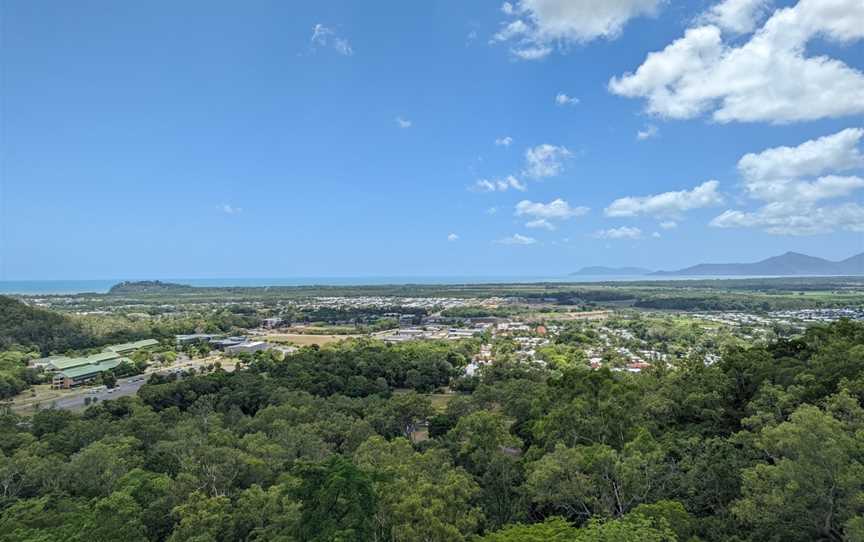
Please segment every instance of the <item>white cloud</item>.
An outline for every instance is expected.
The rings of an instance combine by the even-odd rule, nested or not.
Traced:
[[[243,209],[238,207],[233,206],[229,204],[223,204],[222,207],[222,211],[227,214],[232,215],[234,215],[239,214],[243,212]]]
[[[511,245],[531,245],[536,243],[537,239],[519,234],[515,234],[496,241],[500,244]]]
[[[511,51],[516,57],[528,60],[546,58],[555,48],[564,51],[572,44],[583,43],[599,38],[614,39],[619,35],[627,22],[634,17],[654,14],[665,0],[519,0],[515,3],[505,2],[501,11],[515,19],[505,24],[492,39],[492,43],[508,41],[511,45]]]
[[[564,170],[564,161],[573,154],[565,147],[548,144],[543,144],[525,150],[525,169],[518,175],[538,179],[559,175]],[[479,192],[500,192],[512,189],[522,191],[527,190],[527,185],[513,174],[504,178],[494,179],[481,179],[475,182],[469,189]],[[496,144],[507,145],[512,144],[512,138],[507,137],[496,140]]]
[[[537,179],[559,175],[564,170],[564,161],[573,154],[565,147],[548,144],[542,144],[532,148],[528,148],[525,153],[526,166],[525,173],[528,176]]]
[[[864,207],[856,203],[847,203],[842,205],[817,207],[810,205],[795,206],[775,201],[753,212],[728,210],[712,220],[710,226],[722,228],[759,228],[770,234],[781,235],[810,235],[830,233],[837,230],[864,232]]]
[[[511,51],[515,56],[523,60],[538,60],[544,58],[552,52],[552,47],[524,47],[526,48],[514,49]]]
[[[831,135],[808,141],[796,147],[776,147],[757,153],[746,154],[738,161],[738,168],[744,180],[745,188],[750,196],[769,201],[794,197],[816,199],[841,196],[859,187],[857,178],[842,178],[834,176],[822,177],[810,183],[803,179],[831,172],[842,172],[864,167],[864,155],[860,152],[859,145],[864,135],[864,128],[850,128]]]
[[[412,121],[403,118],[403,117],[399,116],[395,118],[396,125],[397,124],[400,128],[405,129],[412,127],[413,124]]]
[[[503,136],[505,137],[496,138],[495,140],[495,144],[496,146],[500,146],[509,147],[513,142],[513,138],[509,136]]]
[[[528,200],[523,200],[517,203],[516,208],[516,216],[527,216],[540,219],[552,219],[565,220],[570,218],[584,215],[589,212],[589,208],[580,206],[578,207],[571,207],[564,199],[558,198],[548,203],[533,202]]]
[[[525,227],[533,229],[545,229],[549,231],[554,231],[558,228],[546,219],[537,219],[525,223]]]
[[[325,48],[329,47],[333,49],[338,53],[347,56],[353,55],[353,50],[348,40],[338,36],[334,30],[319,23],[313,27],[313,34],[310,41],[313,52],[319,47]]]
[[[660,238],[663,236],[658,232],[656,231],[651,234],[652,238]]]
[[[616,217],[632,217],[642,215],[657,217],[676,217],[686,211],[718,205],[723,203],[723,197],[717,190],[719,182],[715,180],[710,180],[690,190],[675,191],[641,197],[626,197],[615,200],[604,210],[605,216]]]
[[[737,34],[744,34],[753,32],[769,10],[772,0],[724,0],[714,6],[697,18],[697,22],[705,24],[713,24],[724,30]]]
[[[501,179],[480,179],[473,185],[472,190],[479,192],[502,192],[511,189],[520,191],[524,191],[527,189],[526,185],[513,176],[511,175]]]
[[[618,228],[614,228],[596,231],[592,236],[599,239],[619,240],[624,239],[634,240],[642,238],[642,232],[640,228],[623,226]]]
[[[460,236],[458,234],[454,233],[451,233],[447,236],[447,240],[450,242],[454,242],[458,240],[459,240]]]
[[[488,215],[496,215],[498,210],[497,207],[490,207],[484,212]]]
[[[763,122],[782,123],[839,117],[864,113],[864,73],[826,55],[805,56],[808,43],[818,37],[837,44],[849,43],[864,38],[864,3],[860,0],[800,0],[795,6],[776,10],[763,26],[742,43],[737,40],[724,40],[722,27],[711,24],[688,29],[683,36],[661,51],[650,53],[636,71],[610,80],[609,87],[612,92],[626,97],[645,98],[647,111],[662,117],[681,119],[693,118],[709,112],[717,122]]]
[[[555,98],[555,103],[560,106],[575,105],[581,101],[578,98],[572,97],[564,93],[558,93]]]
[[[659,224],[660,228],[665,230],[669,230],[677,228],[678,226],[677,222],[673,221],[664,221]]]
[[[837,173],[864,168],[864,157],[859,148],[864,133],[863,129],[846,129],[838,133],[805,142],[795,147],[777,147],[743,156],[738,163],[746,195],[764,205],[752,211],[727,210],[710,222],[712,226],[723,228],[758,228],[772,234],[785,235],[808,235],[832,232],[836,230],[864,231],[864,207],[852,202],[825,205],[825,201],[848,197],[858,190],[864,189],[864,178],[854,175],[838,175]]]
[[[659,130],[656,125],[650,124],[652,125],[646,125],[644,129],[637,131],[637,140],[641,140],[639,141],[650,139],[655,137],[659,135]]]

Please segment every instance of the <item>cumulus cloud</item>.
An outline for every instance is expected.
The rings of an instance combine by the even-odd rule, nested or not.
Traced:
[[[455,233],[451,233],[447,236],[447,240],[450,242],[454,242],[456,241],[460,238],[458,234]]]
[[[564,93],[558,93],[555,98],[555,103],[560,106],[577,105],[580,101],[578,98],[572,97]]]
[[[674,229],[678,227],[678,226],[677,222],[673,221],[664,221],[659,224],[659,225],[661,229],[668,230]]]
[[[558,198],[548,203],[534,202],[527,200],[523,200],[517,203],[516,208],[516,216],[526,216],[541,219],[552,219],[565,220],[570,218],[584,215],[589,212],[589,208],[580,206],[576,207],[571,207],[568,202],[560,198]]]
[[[512,189],[520,191],[525,191],[527,188],[525,184],[515,177],[511,175],[501,179],[481,179],[475,182],[472,188],[473,191],[482,192],[503,192]]]
[[[509,147],[513,142],[513,138],[509,136],[503,136],[505,137],[496,138],[495,140],[495,144],[496,146],[500,146]]]
[[[398,127],[404,129],[410,128],[413,125],[412,121],[403,118],[403,117],[399,116],[395,118],[395,121]]]
[[[744,34],[753,32],[769,10],[772,0],[725,0],[715,5],[696,19],[698,23],[715,25],[726,31],[738,34]]]
[[[716,122],[758,122],[785,123],[837,117],[864,113],[864,73],[826,55],[807,56],[807,45],[817,37],[841,45],[864,39],[864,3],[859,0],[800,0],[795,6],[776,10],[762,26],[742,42],[724,35],[724,29],[746,28],[747,21],[757,21],[760,3],[723,2],[701,19],[715,23],[687,29],[684,35],[661,51],[650,53],[636,71],[610,80],[609,91],[622,96],[646,99],[647,112],[666,118],[687,119],[709,113]]]
[[[310,42],[313,53],[318,48],[331,48],[341,55],[348,56],[353,55],[353,50],[348,40],[337,35],[334,30],[319,23],[313,27],[313,33]]]
[[[554,224],[545,219],[537,219],[525,223],[525,226],[532,229],[545,229],[549,231],[554,231],[558,228]]]
[[[243,209],[226,203],[221,206],[222,210],[225,214],[234,215],[242,213]]]
[[[559,175],[564,170],[564,161],[573,154],[566,147],[547,144],[542,144],[537,146],[527,149],[525,153],[526,166],[525,173],[529,177],[537,179]]]
[[[558,175],[564,170],[565,160],[573,155],[566,147],[547,144],[542,144],[525,150],[525,167],[523,171],[517,174],[522,178],[526,177],[537,180]],[[469,189],[478,192],[502,192],[511,189],[522,191],[527,189],[526,184],[514,175],[509,175],[503,178],[489,179],[481,179],[475,182]],[[512,144],[512,139],[508,137],[496,140],[496,144],[507,145]]]
[[[738,169],[741,175],[745,194],[752,199],[761,202],[762,206],[754,210],[728,210],[711,221],[712,226],[723,228],[757,228],[777,235],[808,235],[832,232],[836,230],[864,231],[864,208],[854,202],[830,203],[826,201],[846,198],[864,187],[864,177],[838,174],[864,168],[864,158],[859,147],[864,134],[864,129],[854,128],[805,142],[795,147],[782,146],[744,155],[738,162]]]
[[[511,245],[531,245],[536,243],[537,239],[519,234],[515,234],[496,241],[500,244]]]
[[[637,140],[641,140],[639,141],[650,139],[658,136],[659,130],[656,125],[647,125],[644,129],[637,131]]]
[[[810,205],[792,205],[780,202],[773,202],[753,212],[728,210],[713,219],[709,225],[721,228],[757,228],[774,235],[794,235],[798,236],[830,233],[840,229],[857,232],[864,232],[864,207],[856,203],[849,203],[833,206],[814,207]]]
[[[675,191],[641,197],[626,197],[615,200],[604,210],[605,215],[611,217],[631,217],[643,215],[655,217],[672,217],[679,216],[686,211],[718,205],[723,203],[723,197],[718,191],[719,182],[715,180],[710,180],[690,190]]]
[[[541,59],[549,55],[555,48],[564,51],[572,44],[586,43],[598,38],[614,39],[619,35],[627,22],[634,17],[654,14],[664,0],[519,0],[513,3],[505,2],[502,6],[502,12],[511,18],[492,39],[491,43],[508,42],[511,46],[511,53],[518,58],[529,60]]]
[[[634,240],[642,238],[642,230],[636,227],[632,227],[622,226],[623,227],[599,230],[594,232],[593,237],[600,239],[621,240]]]
[[[744,186],[750,196],[769,201],[799,198],[814,200],[842,196],[860,187],[858,178],[852,177],[825,176],[812,181],[805,180],[831,172],[842,172],[864,167],[864,157],[858,147],[864,134],[864,128],[849,128],[834,134],[805,142],[795,147],[786,146],[767,149],[759,153],[748,153],[738,161],[738,169],[744,180]]]

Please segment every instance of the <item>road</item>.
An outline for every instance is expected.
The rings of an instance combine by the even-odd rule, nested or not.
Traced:
[[[151,370],[139,375],[126,378],[118,378],[116,387],[112,389],[79,388],[66,392],[59,397],[35,402],[13,402],[11,406],[14,411],[22,411],[33,410],[36,405],[40,408],[54,408],[66,410],[83,410],[86,406],[86,399],[100,401],[115,399],[126,396],[134,396],[147,381],[152,374],[168,375],[172,372],[177,372],[207,365],[221,360],[212,358],[185,361],[171,367]],[[234,363],[226,362],[222,369],[231,372],[234,368]]]
[[[138,375],[138,376],[117,380],[117,387],[110,389],[105,389],[97,390],[93,388],[87,389],[82,389],[81,392],[58,398],[50,402],[51,407],[59,409],[83,409],[85,406],[86,399],[101,401],[127,396],[133,396],[146,382],[149,378],[149,375]],[[156,373],[159,374],[167,374],[167,371]]]

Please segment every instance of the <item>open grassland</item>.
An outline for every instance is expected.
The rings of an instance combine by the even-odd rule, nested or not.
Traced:
[[[326,344],[342,341],[348,339],[361,337],[358,335],[332,335],[300,334],[287,333],[283,334],[276,334],[268,335],[265,339],[269,342],[289,344],[293,344],[297,346],[306,346],[315,345],[322,346]]]

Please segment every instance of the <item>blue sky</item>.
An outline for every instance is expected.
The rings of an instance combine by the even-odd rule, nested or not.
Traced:
[[[702,262],[749,261],[793,250],[838,260],[864,250],[864,159],[864,11],[859,0],[728,0],[724,2],[659,0],[524,0],[510,4],[483,1],[143,2],[12,0],[3,3],[0,216],[0,280],[105,278],[471,275],[559,275],[587,265],[632,265],[669,269]]]

